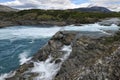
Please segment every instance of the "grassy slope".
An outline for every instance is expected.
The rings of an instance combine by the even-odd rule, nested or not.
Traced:
[[[90,23],[98,21],[100,19],[115,17],[120,17],[120,12],[116,13],[118,12],[109,13],[93,12],[81,12],[66,10],[43,10],[33,9],[31,10],[25,10],[17,12],[11,12],[7,13],[5,12],[1,12],[0,15],[1,20],[13,21],[20,20],[30,20],[45,21],[56,21],[60,22],[63,21],[69,23],[84,23],[82,24],[86,23]]]

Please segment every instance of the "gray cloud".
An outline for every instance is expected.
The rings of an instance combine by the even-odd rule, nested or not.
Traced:
[[[29,9],[33,8],[44,9],[68,9],[73,8],[84,7],[97,6],[101,6],[109,8],[111,10],[116,11],[120,11],[120,1],[118,0],[89,0],[89,2],[88,3],[76,4],[72,3],[71,0],[16,0],[14,1],[7,2],[3,3],[0,3],[1,4],[9,6],[20,9]]]
[[[21,9],[28,8],[38,8],[51,9],[63,9],[76,7],[75,3],[74,5],[70,0],[16,0],[14,1],[3,3],[0,4],[6,5],[17,8]]]

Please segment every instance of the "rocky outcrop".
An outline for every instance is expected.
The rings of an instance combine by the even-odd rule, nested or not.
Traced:
[[[53,37],[36,55],[35,54],[31,61],[28,62],[21,66],[20,67],[16,72],[16,73],[13,77],[5,79],[8,80],[32,80],[37,76],[39,75],[40,78],[40,74],[39,74],[35,72],[30,72],[31,69],[35,66],[34,63],[35,62],[39,61],[43,61],[47,60],[49,56],[52,56],[53,59],[50,62],[50,63],[55,62],[55,64],[60,64],[61,68],[58,73],[53,76],[57,76],[53,79],[56,80],[119,80],[120,78],[120,41],[120,34],[119,32],[114,35],[115,36],[97,37],[83,36],[79,36],[80,33],[76,32],[69,32],[63,31],[65,32],[59,32],[55,35]],[[63,61],[62,61],[61,57],[66,53],[60,49],[65,45],[71,45],[72,49],[72,51],[67,60]],[[46,79],[42,79],[39,80],[52,80],[50,79]],[[63,62],[62,63],[62,64],[59,63]],[[41,75],[42,77],[42,74]]]
[[[55,21],[44,21],[30,20],[18,20],[16,21],[0,21],[0,28],[6,27],[7,25],[7,27],[12,26],[19,26],[24,25],[25,26],[29,26],[33,25],[34,26],[45,26],[46,28],[46,26],[50,27],[53,26],[51,27],[56,26],[63,26],[67,25],[67,23],[62,21],[62,22],[57,21],[59,22]]]
[[[63,66],[56,77],[55,80],[119,80],[120,78],[120,65],[119,67],[120,61],[120,51],[119,47],[120,43],[118,42],[114,42],[109,44],[101,38],[102,39],[91,39],[87,37],[81,37],[83,38],[78,38],[75,42],[73,46],[73,50],[69,58],[63,65]]]

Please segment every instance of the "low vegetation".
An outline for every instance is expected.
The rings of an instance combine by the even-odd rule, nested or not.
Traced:
[[[5,12],[1,12],[0,15],[1,20],[10,20],[14,21],[19,20],[32,20],[47,21],[60,21],[58,22],[63,21],[69,23],[90,23],[95,22],[101,19],[106,18],[116,17],[120,17],[120,12],[112,12],[108,13],[96,12],[81,12],[77,11],[65,10],[45,10],[34,9],[30,10],[24,10],[17,12],[8,12],[10,13]]]

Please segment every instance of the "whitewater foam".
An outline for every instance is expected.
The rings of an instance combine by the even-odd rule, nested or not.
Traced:
[[[56,75],[60,69],[62,64],[69,56],[72,50],[72,47],[70,46],[63,46],[61,50],[62,51],[66,53],[62,56],[63,57],[59,59],[63,60],[59,63],[55,63],[55,59],[53,62],[53,57],[49,56],[49,58],[47,60],[39,62],[34,62],[34,67],[31,71],[31,72],[38,73],[39,73],[39,76],[35,77],[35,79],[33,80],[53,80],[53,79]]]
[[[7,73],[5,74],[0,75],[0,80],[5,80],[6,77],[7,79],[8,75]]]
[[[30,39],[35,39],[44,38],[51,37],[62,28],[58,27],[48,27],[50,28],[46,27],[45,28],[37,27],[32,27],[18,26],[20,27],[15,27],[17,28],[13,27],[0,29],[0,40],[5,39],[11,39],[11,41],[13,41],[17,39],[21,39],[25,38]]]
[[[24,39],[22,38],[34,39],[45,38],[53,36],[54,34],[60,30],[69,31],[89,31],[94,32],[99,31],[97,32],[102,32],[106,30],[112,30],[110,31],[118,30],[119,28],[117,25],[113,24],[110,26],[106,26],[100,25],[97,23],[93,24],[89,24],[80,26],[69,25],[71,26],[64,26],[63,28],[59,27],[55,26],[57,27],[43,27],[45,28],[41,27],[27,27],[23,26],[15,27],[4,28],[0,29],[0,40],[5,39],[11,39],[9,40],[13,41],[17,39]]]
[[[6,78],[9,78],[15,75],[16,72],[11,72],[9,73],[1,74],[0,76],[0,80],[6,80]]]
[[[20,64],[21,65],[25,63],[30,60],[31,60],[31,57],[28,57],[29,51],[24,51],[23,53],[19,54],[20,62],[19,60]]]
[[[120,29],[119,28],[117,25],[113,24],[110,26],[106,26],[100,25],[97,23],[93,24],[89,24],[80,26],[75,26],[73,25],[69,26],[65,26],[64,29],[61,30],[70,31],[82,31],[95,32],[101,32],[106,34],[107,32],[104,31],[110,31],[108,30],[112,31],[116,31]]]
[[[63,56],[62,58],[65,62],[66,58],[67,60],[69,56],[72,51],[72,49],[71,45],[68,46],[64,45],[62,49],[63,52],[64,50],[66,52]]]
[[[38,73],[39,73],[39,76],[35,77],[34,80],[52,80],[55,76],[59,70],[61,65],[59,64],[55,64],[55,62],[52,62],[51,64],[52,57],[50,57],[44,62],[45,61],[39,62],[34,62],[34,67],[31,72]]]

